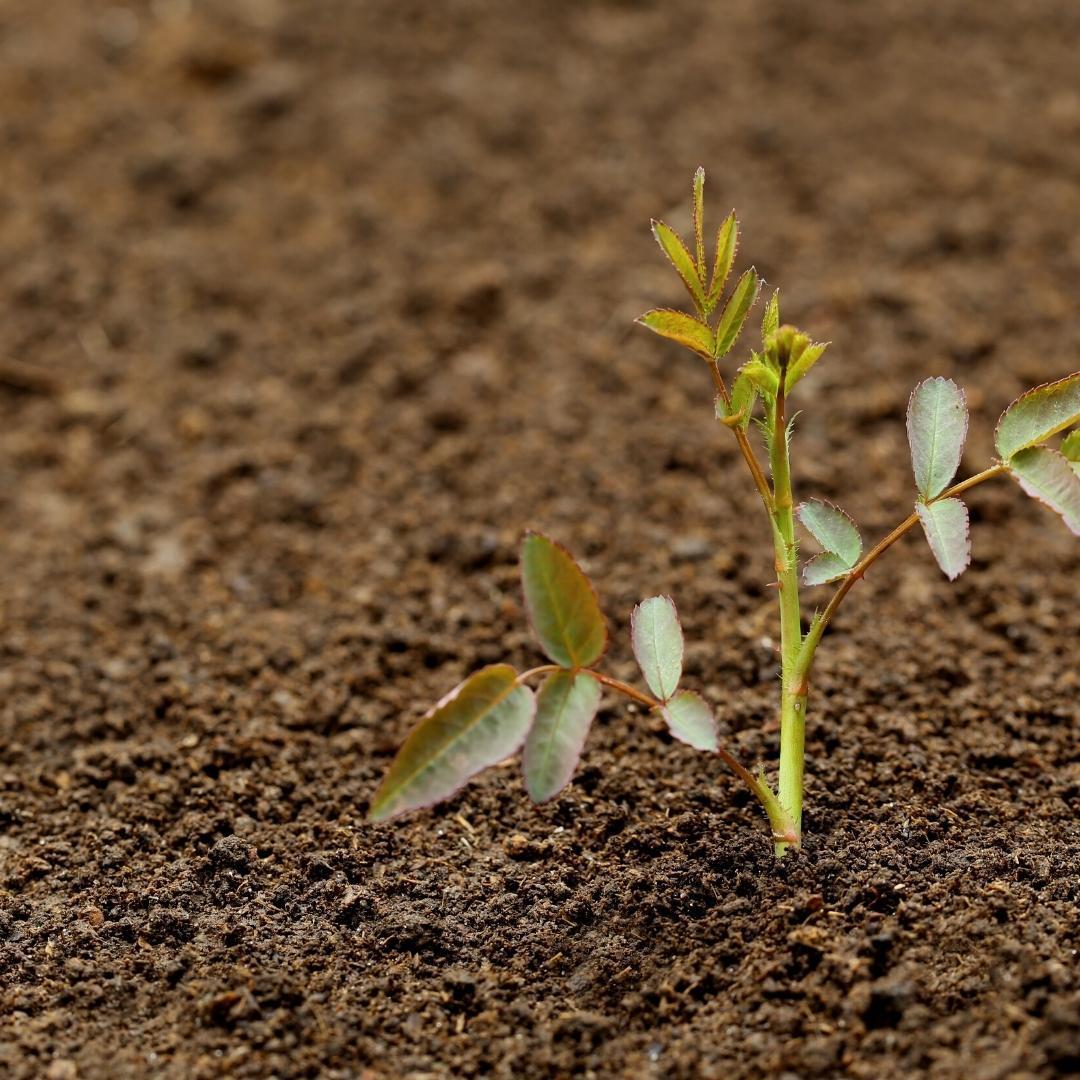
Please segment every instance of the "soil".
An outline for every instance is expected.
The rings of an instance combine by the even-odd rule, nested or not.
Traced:
[[[711,216],[739,207],[746,259],[783,290],[784,315],[834,344],[803,389],[795,447],[800,491],[840,500],[873,538],[907,514],[913,496],[902,417],[916,379],[942,373],[965,385],[974,416],[964,470],[984,467],[996,414],[1018,391],[1076,368],[1080,266],[1080,8],[1066,0],[1022,4],[781,2],[300,0],[6,0],[0,21],[0,1069],[9,1078],[831,1077],[1004,1079],[1080,1075],[1080,619],[1075,538],[1006,479],[971,492],[975,563],[951,586],[913,534],[853,592],[822,652],[811,699],[805,850],[777,863],[759,810],[715,760],[672,742],[651,718],[612,699],[601,711],[573,786],[549,806],[530,806],[515,762],[489,773],[443,806],[377,829],[364,823],[369,797],[404,733],[429,704],[482,663],[537,664],[516,584],[516,544],[526,526],[547,530],[574,550],[598,585],[615,634],[608,671],[634,679],[626,632],[631,605],[657,591],[676,597],[689,641],[686,682],[715,704],[726,745],[748,762],[775,760],[776,632],[768,534],[731,442],[712,420],[704,368],[631,324],[646,307],[682,301],[646,227],[652,215],[685,229],[690,174],[704,163]]]

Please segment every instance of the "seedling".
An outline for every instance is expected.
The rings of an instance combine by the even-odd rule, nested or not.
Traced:
[[[609,636],[595,591],[570,554],[548,537],[530,532],[521,546],[521,568],[526,608],[540,646],[551,662],[519,674],[505,663],[489,666],[469,677],[420,721],[398,752],[371,804],[370,818],[377,822],[449,797],[476,773],[523,748],[524,785],[534,802],[551,800],[569,783],[605,688],[660,714],[675,738],[699,750],[717,754],[758,799],[768,817],[777,856],[801,845],[807,700],[817,648],[847,595],[873,564],[908,531],[920,525],[936,561],[949,580],[957,578],[969,565],[971,548],[964,492],[998,476],[1012,476],[1025,492],[1058,513],[1076,536],[1080,529],[1080,371],[1027,392],[1005,409],[996,428],[997,459],[982,471],[954,484],[969,424],[964,392],[949,378],[929,378],[915,387],[907,408],[907,427],[916,491],[913,512],[865,553],[859,529],[843,509],[818,498],[795,504],[792,481],[792,396],[827,348],[780,321],[778,292],[773,293],[764,310],[761,348],[736,370],[729,388],[726,363],[763,285],[753,268],[745,270],[724,299],[738,243],[738,223],[732,212],[719,227],[711,270],[707,264],[703,228],[704,173],[699,168],[693,182],[694,252],[663,222],[653,222],[654,235],[689,292],[694,312],[656,309],[640,317],[641,324],[695,353],[705,363],[715,390],[715,416],[734,437],[763,505],[774,548],[780,621],[780,754],[776,788],[761,767],[753,773],[719,744],[714,713],[698,692],[681,688],[683,636],[673,600],[663,595],[643,600],[632,613],[632,648],[648,690],[639,689],[598,670]],[[802,631],[797,520],[821,549],[801,569],[807,589],[835,583],[835,590]],[[762,467],[748,432],[753,421],[762,437],[769,471]],[[1075,427],[1056,450],[1046,445],[1053,436]],[[542,679],[535,695],[528,683]]]

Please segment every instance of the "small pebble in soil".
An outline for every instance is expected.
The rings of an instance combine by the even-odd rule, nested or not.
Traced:
[[[530,861],[543,858],[548,852],[550,846],[545,843],[536,843],[523,834],[515,833],[506,838],[503,842],[503,850],[509,858],[519,861]]]

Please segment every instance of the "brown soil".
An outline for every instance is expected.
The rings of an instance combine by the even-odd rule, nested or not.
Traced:
[[[919,537],[906,540],[853,595],[820,660],[812,702],[806,849],[777,865],[759,811],[714,760],[671,742],[651,719],[612,701],[600,715],[575,783],[550,806],[529,806],[515,765],[493,772],[446,805],[379,829],[364,824],[368,797],[404,732],[429,703],[483,662],[535,663],[516,587],[515,544],[525,526],[547,529],[579,555],[596,581],[617,634],[610,671],[631,679],[626,616],[641,595],[672,592],[690,639],[687,681],[716,704],[726,742],[747,761],[774,760],[771,556],[752,490],[712,413],[703,369],[630,323],[648,305],[681,299],[645,227],[652,214],[684,227],[691,169],[707,166],[711,212],[741,209],[745,255],[784,290],[785,315],[835,344],[804,392],[796,475],[803,492],[840,499],[875,537],[906,513],[912,498],[901,418],[917,377],[950,374],[966,385],[975,415],[965,470],[988,461],[993,418],[1018,390],[1076,368],[1080,266],[1080,8],[1066,0],[1024,4],[772,2],[293,0],[8,0],[0,9],[0,942],[0,1072],[9,1077],[849,1077],[1021,1078],[1080,1074],[1080,762],[1076,540],[1005,480],[972,493],[976,562],[955,587],[941,577]]]

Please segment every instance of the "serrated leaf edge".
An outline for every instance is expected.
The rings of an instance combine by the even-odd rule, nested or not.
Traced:
[[[822,498],[811,498],[798,504],[795,511],[796,517],[823,550],[822,553],[827,553],[835,555],[843,561],[847,561],[841,553],[831,549],[823,542],[803,518],[802,512],[804,507],[816,502],[826,506],[835,511],[848,521],[857,536],[859,544],[859,551],[854,560],[848,564],[848,569],[855,567],[862,555],[864,544],[861,533],[854,519],[844,510],[830,500]]]
[[[999,416],[994,433],[994,445],[996,450],[1001,453],[999,445],[999,434],[1002,423],[1006,417],[1019,402],[1030,395],[1053,386],[1064,383],[1080,376],[1080,371],[1067,374],[1059,379],[1040,384],[1022,393],[1007,406]],[[1012,451],[1008,458],[1012,457],[1023,450],[1039,445],[1047,439],[1071,426],[1075,422],[1074,418],[1065,422],[1053,430],[1040,437],[1037,441],[1026,444]]]

